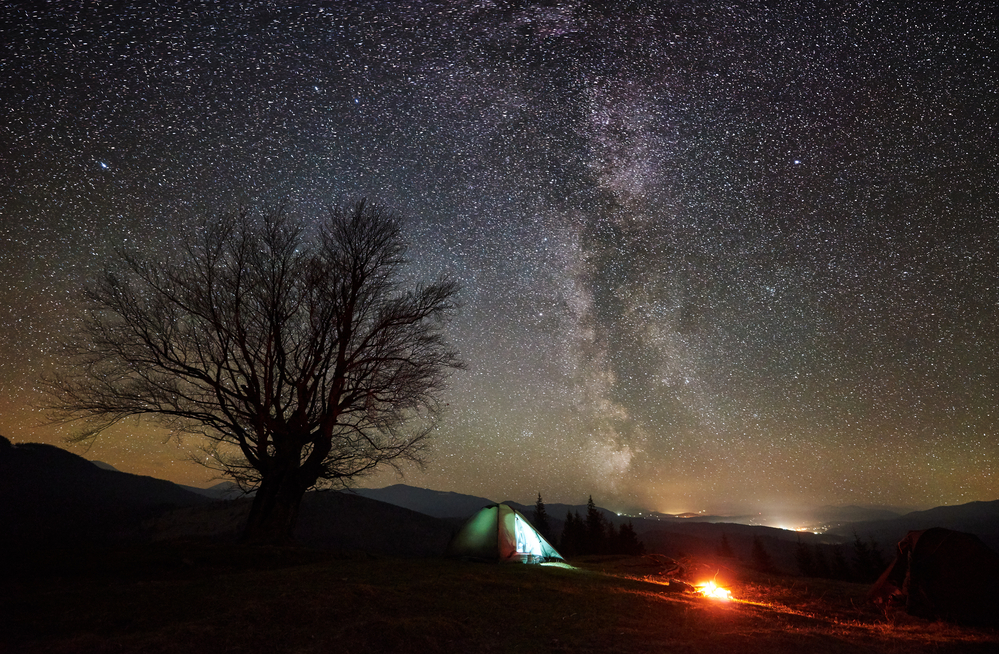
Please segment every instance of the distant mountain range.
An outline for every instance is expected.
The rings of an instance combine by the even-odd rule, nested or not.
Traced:
[[[874,521],[896,519],[910,510],[851,506],[823,506],[811,512],[812,519],[818,524],[840,524],[864,521]]]
[[[934,527],[941,527],[976,534],[993,549],[999,551],[999,500],[993,501],[977,501],[955,506],[943,506],[923,511],[916,511],[880,520],[868,520],[845,524],[830,530],[830,535],[851,538],[856,534],[886,543],[895,543],[910,530],[922,530]]]
[[[399,484],[377,489],[353,489],[349,492],[363,497],[402,507],[438,518],[466,518],[485,506],[496,503],[486,498],[452,492],[426,489]]]
[[[50,445],[12,443],[0,435],[0,548],[196,538],[235,540],[252,501],[233,493],[233,485],[227,481],[207,489],[185,487],[163,480],[125,473]],[[717,550],[723,536],[738,556],[748,559],[754,537],[762,539],[780,567],[793,572],[797,542],[820,544],[851,543],[856,537],[875,541],[889,557],[895,543],[910,530],[939,526],[975,534],[994,549],[999,550],[999,500],[898,514],[889,510],[858,507],[824,507],[818,515],[830,529],[821,535],[731,522],[716,516],[677,517],[660,514],[625,516],[601,509],[606,519],[616,525],[630,521],[649,550],[672,556]],[[397,484],[384,488],[308,494],[304,502],[296,539],[314,547],[364,550],[388,554],[423,556],[439,554],[464,519],[494,501],[487,498]],[[586,505],[546,504],[552,534],[559,536],[567,512],[585,515]],[[507,501],[531,519],[535,507]]]

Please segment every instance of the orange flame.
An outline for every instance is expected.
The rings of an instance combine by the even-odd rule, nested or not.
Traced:
[[[732,599],[731,591],[727,589],[717,586],[714,581],[708,581],[695,585],[697,589],[703,596],[718,600],[727,601]]]

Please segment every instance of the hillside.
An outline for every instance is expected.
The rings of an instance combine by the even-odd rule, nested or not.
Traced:
[[[51,544],[54,539],[63,542],[106,542],[133,537],[134,527],[143,520],[169,509],[206,504],[211,500],[164,480],[121,472],[96,465],[75,454],[51,445],[28,443],[15,445],[0,435],[0,525],[0,547]]]
[[[362,551],[375,554],[402,556],[440,556],[460,522],[440,519],[393,505],[349,493],[328,491],[306,493],[294,537],[298,544],[312,548],[343,551]],[[182,508],[163,513],[143,523],[142,530],[145,538],[153,542],[195,540],[224,544],[236,542],[249,512],[251,499],[234,500]]]
[[[486,498],[445,491],[439,491],[414,487],[403,484],[397,484],[379,489],[352,489],[350,492],[359,496],[402,507],[437,518],[466,518],[485,506],[496,503]]]
[[[934,527],[941,527],[974,534],[993,549],[999,551],[999,500],[986,502],[972,502],[960,505],[936,507],[930,510],[911,512],[904,515],[888,519],[849,523],[830,532],[831,536],[843,539],[852,539],[854,533],[884,543],[894,544],[912,530],[922,530]]]
[[[55,446],[29,443],[15,445],[0,436],[0,549],[21,551],[36,547],[59,547],[66,543],[88,546],[195,539],[218,543],[236,542],[249,511],[251,498],[218,499],[232,496],[231,484],[223,483],[209,489],[189,489],[167,481],[121,472],[106,464],[91,461]],[[351,493],[322,492],[305,495],[295,537],[300,544],[315,548],[406,556],[436,556],[441,554],[461,520],[444,520]]]

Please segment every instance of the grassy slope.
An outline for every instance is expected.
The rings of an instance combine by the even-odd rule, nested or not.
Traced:
[[[0,652],[565,652],[764,652],[768,654],[815,652],[999,652],[999,633],[883,615],[862,605],[866,586],[814,580],[755,577],[739,570],[728,573],[737,601],[726,604],[669,590],[644,559],[595,559],[579,562],[576,569],[514,565],[500,566],[435,560],[337,556],[301,550],[253,550],[177,545],[99,554],[36,554],[34,561],[19,561],[21,574],[0,579]]]

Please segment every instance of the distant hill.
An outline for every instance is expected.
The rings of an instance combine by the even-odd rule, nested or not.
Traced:
[[[378,489],[353,489],[349,492],[359,496],[402,507],[437,518],[467,518],[483,507],[496,502],[486,498],[445,491],[438,491],[410,486],[402,483]]]
[[[180,486],[187,490],[209,498],[213,500],[232,500],[241,498],[245,495],[240,489],[238,485],[231,481],[223,481],[207,488],[203,488],[185,485]],[[248,496],[252,496],[252,491]]]
[[[186,490],[168,481],[103,468],[75,454],[51,445],[28,443],[15,445],[0,435],[0,546],[10,547],[59,542],[99,542],[117,539],[143,519],[172,508],[209,503],[209,498]]]
[[[299,544],[314,548],[364,552],[397,556],[440,556],[462,521],[440,519],[348,492],[309,492],[304,497],[294,537]],[[248,516],[252,499],[241,499],[187,507],[163,513],[143,523],[142,532],[150,541],[199,540],[218,542],[233,542],[237,540]]]
[[[975,502],[958,506],[947,506],[899,515],[887,509],[867,509],[860,507],[823,507],[815,515],[822,515],[826,523],[836,525],[826,533],[817,534],[733,523],[634,518],[636,532],[650,550],[676,557],[688,553],[706,553],[718,550],[723,534],[738,558],[749,561],[753,538],[759,538],[779,569],[788,572],[796,572],[795,551],[799,540],[805,544],[822,546],[829,554],[833,545],[842,544],[852,554],[852,544],[858,535],[865,542],[873,541],[889,560],[893,557],[896,544],[908,531],[942,527],[974,534],[993,549],[999,551],[999,501],[991,502]],[[849,522],[845,520],[855,516],[884,516],[880,519]]]
[[[923,511],[917,511],[883,520],[872,520],[849,523],[830,531],[830,534],[845,540],[852,540],[855,533],[863,538],[872,538],[887,547],[889,551],[893,550],[896,543],[903,538],[908,531],[940,527],[974,534],[993,549],[999,551],[999,500],[985,502],[979,501],[953,506],[943,506]]]
[[[248,494],[244,494],[237,484],[231,481],[223,481],[206,488],[193,486],[182,484],[176,484],[181,488],[214,500],[230,500],[237,499],[246,495],[252,496],[252,492]],[[90,460],[94,465],[105,470],[118,471],[113,465],[97,460]]]
[[[878,507],[862,507],[852,505],[848,506],[823,506],[816,509],[813,513],[817,522],[833,524],[838,524],[865,521],[888,520],[896,518],[901,515],[898,510]]]
[[[295,533],[296,540],[312,547],[359,551],[400,556],[441,556],[454,533],[462,523],[461,519],[440,519],[404,508],[345,492],[319,492],[307,494],[302,506],[299,523]]]

